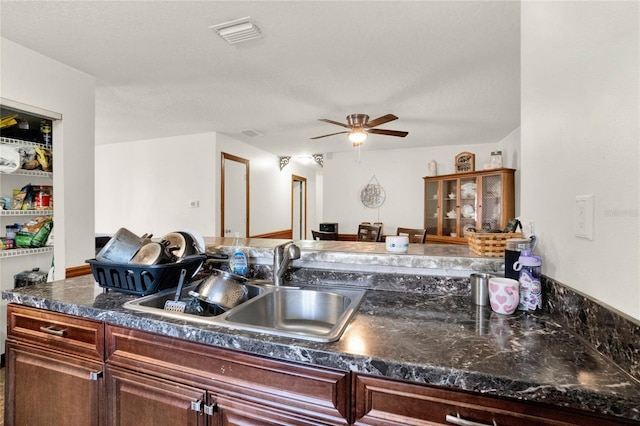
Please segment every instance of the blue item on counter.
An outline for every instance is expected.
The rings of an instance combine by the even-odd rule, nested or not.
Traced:
[[[514,263],[514,270],[519,272],[519,292],[520,300],[518,306],[518,310],[529,311],[542,310],[541,266],[542,262],[542,257],[532,255],[531,250],[523,250],[517,262]]]
[[[248,272],[248,260],[246,254],[239,247],[235,247],[233,255],[230,261],[230,268],[231,272],[237,275],[243,276],[247,276]]]

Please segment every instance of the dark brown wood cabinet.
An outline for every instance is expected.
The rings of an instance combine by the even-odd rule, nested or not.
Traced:
[[[106,372],[107,406],[107,424],[123,426],[128,425],[136,426],[145,425],[176,425],[203,426],[207,424],[201,408],[205,401],[206,394],[204,390],[149,376],[132,372],[115,367],[107,367]]]
[[[183,408],[196,410],[200,415],[207,417],[207,424],[222,425],[246,424],[265,425],[285,424],[298,425],[348,425],[350,389],[350,373],[283,362],[130,329],[107,325],[106,329],[108,377],[113,376],[112,372],[134,371],[148,382],[158,381],[158,386],[168,383],[175,384],[182,394],[184,386],[201,393],[184,400]],[[122,379],[114,378],[115,382],[108,379],[109,413],[115,412],[117,381]],[[124,422],[108,424],[129,424],[121,418]]]
[[[8,329],[6,358],[7,366],[5,382],[5,425],[40,425],[83,426],[104,424],[104,392],[103,379],[104,327],[102,323],[25,307],[8,305]]]
[[[639,425],[639,422],[548,405],[503,398],[276,360],[62,314],[10,304],[8,308],[7,371],[6,376],[5,425],[112,425],[116,426],[175,425],[203,426],[236,425],[270,426],[277,425],[483,425],[591,425]]]
[[[640,424],[635,422],[578,411],[534,403],[517,401],[465,392],[434,387],[362,375],[354,375],[354,424],[360,426],[369,425],[373,426],[408,425],[445,425],[480,426],[484,425],[515,426],[606,426]]]

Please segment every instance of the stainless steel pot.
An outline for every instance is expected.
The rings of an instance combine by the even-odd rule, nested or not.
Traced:
[[[245,284],[248,280],[244,277],[217,269],[213,269],[212,274],[199,284],[196,290],[189,293],[196,298],[203,302],[214,305],[226,311],[244,302],[248,299],[248,290]]]

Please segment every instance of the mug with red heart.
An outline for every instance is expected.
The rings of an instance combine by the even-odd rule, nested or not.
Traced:
[[[490,304],[493,311],[500,314],[513,314],[517,308],[519,301],[519,282],[513,279],[497,277],[490,277],[488,287]]]

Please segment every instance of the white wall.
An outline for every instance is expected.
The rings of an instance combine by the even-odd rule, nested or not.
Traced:
[[[522,216],[534,221],[539,240],[539,251],[544,258],[543,271],[546,275],[604,302],[640,320],[639,183],[639,90],[640,86],[639,3],[633,2],[522,2],[522,177]],[[594,195],[594,240],[574,237],[575,196]]]
[[[204,235],[214,235],[216,224],[215,206],[217,193],[214,189],[217,185],[215,146],[216,142],[215,132],[96,146],[96,177],[95,181],[96,233],[113,233],[123,226],[139,235],[150,233],[158,237],[170,232],[191,228],[197,230]],[[190,207],[190,201],[199,201],[199,208]]]
[[[220,175],[221,151],[250,160],[250,236],[291,229],[291,173],[307,178],[309,199],[308,218],[315,221],[315,201],[311,195],[315,193],[315,171],[313,167],[306,168],[292,163],[281,172],[276,156],[219,133],[212,132],[199,134],[97,146],[95,190],[96,196],[96,232],[110,234],[124,227],[139,235],[149,233],[160,236],[170,232],[187,228],[195,229],[206,236],[220,236]],[[189,208],[189,201],[199,201],[199,208]]]
[[[383,222],[385,233],[394,233],[397,227],[423,228],[424,222],[424,182],[422,178],[428,175],[428,163],[434,159],[438,164],[438,175],[454,173],[454,157],[461,152],[467,151],[475,154],[476,170],[482,170],[484,163],[489,163],[491,151],[502,150],[504,167],[519,169],[519,157],[520,131],[516,129],[502,140],[492,144],[474,144],[450,147],[445,146],[414,149],[402,149],[382,151],[366,151],[366,145],[361,149],[359,163],[355,152],[335,153],[325,157],[323,176],[323,200],[324,208],[321,222],[338,222],[340,234],[355,234],[359,223],[363,221],[376,222]],[[372,209],[364,207],[360,201],[360,192],[374,177],[385,191],[386,197],[384,204],[380,208]],[[516,213],[520,210],[516,202]]]
[[[95,253],[93,236],[94,224],[94,207],[93,203],[94,175],[95,78],[21,46],[4,38],[0,38],[0,96],[15,101],[63,114],[62,122],[54,124],[54,146],[53,150],[54,170],[54,219],[56,278],[63,279],[65,267],[81,266]]]

